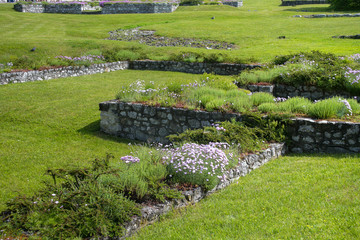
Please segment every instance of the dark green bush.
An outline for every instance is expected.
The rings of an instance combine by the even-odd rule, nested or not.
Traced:
[[[52,239],[66,239],[78,237],[86,238],[93,237],[97,238],[105,236],[110,237],[122,235],[124,229],[122,224],[130,220],[132,216],[140,213],[134,202],[130,200],[121,193],[115,191],[111,188],[102,184],[98,180],[99,177],[109,175],[116,176],[118,170],[109,166],[110,155],[103,160],[95,160],[90,168],[78,168],[70,170],[60,169],[48,170],[46,173],[52,177],[54,183],[46,183],[46,188],[31,197],[21,196],[15,198],[7,203],[8,208],[6,216],[2,219],[1,228],[10,233],[15,234],[20,231],[24,231],[33,233],[37,235]]]
[[[358,0],[330,0],[330,7],[334,9],[335,10],[360,10],[360,1]]]
[[[178,5],[183,6],[188,6],[199,5],[203,4],[203,0],[181,0],[180,4]]]
[[[261,150],[265,146],[265,142],[281,142],[285,140],[286,123],[279,118],[273,117],[266,119],[261,118],[260,115],[254,115],[248,115],[245,117],[243,122],[236,122],[235,120],[223,122],[211,127],[205,127],[202,129],[188,130],[181,134],[168,136],[169,140],[176,143],[183,142],[193,142],[201,144],[207,144],[210,142],[225,142],[229,144],[240,144],[240,152],[252,152]]]

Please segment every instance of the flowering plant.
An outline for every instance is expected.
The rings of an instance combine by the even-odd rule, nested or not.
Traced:
[[[227,155],[223,149],[227,149],[231,146],[226,143],[213,143],[205,144],[187,143],[180,147],[168,150],[168,155],[165,159],[168,166],[169,175],[173,182],[180,183],[189,183],[202,186],[207,190],[210,190],[216,186],[220,181],[224,181],[226,178],[224,173],[229,163],[229,157],[234,156],[231,154]]]

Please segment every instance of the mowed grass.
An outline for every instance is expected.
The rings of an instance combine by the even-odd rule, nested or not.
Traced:
[[[118,161],[120,157],[129,152],[128,140],[108,136],[100,132],[99,125],[100,119],[99,102],[114,99],[117,92],[122,86],[138,79],[154,81],[158,84],[173,81],[187,83],[191,81],[199,80],[199,75],[179,73],[148,71],[134,71],[126,70],[88,76],[15,84],[4,85],[0,86],[0,210],[3,210],[5,202],[18,194],[31,194],[40,188],[42,181],[46,179],[43,175],[47,168],[62,168],[70,165],[81,166],[87,166],[93,159],[106,157],[106,153],[111,153],[116,157],[114,161]]]
[[[190,51],[202,53],[224,53],[233,58],[238,58],[251,62],[264,62],[280,54],[287,54],[302,51],[318,50],[343,55],[358,53],[360,45],[359,41],[348,39],[333,39],[333,35],[349,35],[358,34],[356,26],[360,26],[360,18],[326,18],[312,19],[291,17],[298,14],[310,14],[331,12],[326,5],[314,5],[291,7],[283,7],[280,0],[244,0],[244,6],[240,8],[225,6],[199,6],[179,7],[175,12],[166,14],[120,14],[98,15],[46,14],[20,13],[12,9],[13,4],[0,4],[0,22],[2,29],[0,36],[0,63],[6,63],[24,55],[28,56],[36,61],[43,62],[48,58],[53,58],[58,55],[79,56],[97,50],[102,50],[115,47],[130,49],[146,53],[148,58],[155,59],[166,59],[173,53],[178,53],[182,51]],[[122,28],[132,28],[135,27],[156,30],[158,34],[163,36],[207,39],[230,42],[237,44],[237,49],[229,50],[213,50],[178,47],[152,47],[133,42],[127,42],[104,40],[109,36],[107,32]],[[34,52],[28,52],[34,46],[38,49]],[[279,36],[286,36],[286,39],[278,39]],[[304,9],[308,12],[300,12]],[[214,20],[210,19],[214,16]]]
[[[320,155],[316,156],[298,155],[293,155],[274,160],[247,175],[225,189],[206,198],[196,205],[169,214],[159,222],[144,228],[131,239],[360,239],[360,233],[360,178],[360,155],[350,156],[342,155],[328,156]]]

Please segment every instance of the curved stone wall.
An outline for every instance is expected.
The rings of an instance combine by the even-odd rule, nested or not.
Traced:
[[[171,134],[181,133],[187,129],[196,129],[211,125],[211,123],[229,120],[233,118],[237,121],[242,121],[242,116],[238,114],[215,112],[194,111],[186,109],[174,108],[153,107],[140,104],[120,102],[116,100],[99,103],[101,114],[100,128],[103,132],[124,138],[150,142],[170,143],[166,137]],[[291,141],[289,148],[289,152],[300,153],[332,153],[336,152],[343,153],[360,153],[360,123],[324,121],[316,121],[309,119],[298,118],[300,119],[293,119],[293,123],[288,126],[288,137]]]
[[[19,83],[35,81],[39,81],[60,78],[81,76],[82,75],[86,75],[107,72],[119,70],[128,69],[129,65],[127,61],[122,61],[118,62],[98,64],[94,64],[88,67],[82,66],[72,66],[52,69],[44,70],[37,70],[21,72],[16,72],[6,73],[0,74],[0,85],[11,83]]]

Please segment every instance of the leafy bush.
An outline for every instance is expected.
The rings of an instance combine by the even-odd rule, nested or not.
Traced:
[[[203,2],[203,0],[181,0],[179,5],[182,6],[188,6],[201,5]]]
[[[334,9],[335,10],[360,10],[360,2],[357,0],[330,0],[330,7]]]
[[[52,177],[53,183],[47,183],[45,189],[37,193],[33,197],[20,196],[7,203],[9,213],[3,220],[1,225],[6,231],[14,234],[18,231],[29,231],[41,236],[47,237],[53,239],[63,239],[79,237],[85,238],[94,237],[96,238],[104,236],[110,237],[121,235],[124,229],[121,225],[130,220],[132,215],[140,213],[134,202],[131,201],[122,194],[109,187],[104,185],[99,182],[99,178],[103,176],[116,176],[118,170],[109,166],[110,155],[105,160],[94,160],[91,168],[61,169],[48,170],[46,173]]]
[[[203,129],[189,130],[177,135],[172,135],[168,136],[169,140],[176,143],[185,142],[194,142],[200,144],[207,144],[210,142],[222,142],[227,143],[231,145],[239,145],[241,152],[256,151],[262,149],[265,145],[263,141],[265,139],[260,139],[257,135],[261,136],[264,135],[259,128],[249,128],[242,123],[234,121],[228,122],[228,121],[216,124],[214,126],[204,127]]]

